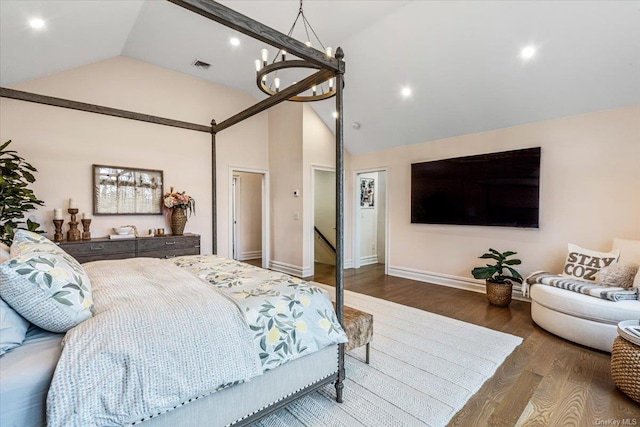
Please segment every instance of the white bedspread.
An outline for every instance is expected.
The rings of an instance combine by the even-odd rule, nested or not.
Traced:
[[[247,380],[262,373],[260,359],[254,348],[253,338],[240,310],[232,300],[196,277],[168,262],[154,259],[138,258],[121,261],[104,261],[89,263],[84,266],[91,278],[95,308],[93,317],[69,331],[64,340],[64,348],[52,382],[47,401],[48,425],[52,427],[125,425],[169,410],[196,396],[206,395],[226,386]]]

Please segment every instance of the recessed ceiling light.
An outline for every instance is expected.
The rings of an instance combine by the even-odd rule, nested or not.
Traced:
[[[29,20],[29,25],[34,29],[40,29],[44,28],[45,24],[45,22],[43,19],[39,18],[34,18]]]
[[[352,124],[352,128],[356,130],[359,130],[361,128],[361,124],[358,122],[353,122]]]
[[[233,37],[229,39],[231,46],[239,46],[240,44],[240,39],[236,38],[237,37]]]
[[[401,89],[401,93],[404,98],[410,97],[412,95],[412,91],[410,87],[409,86],[405,86]]]
[[[535,46],[531,45],[530,45],[523,48],[520,53],[520,57],[524,60],[526,61],[532,59],[535,55],[537,50]]]

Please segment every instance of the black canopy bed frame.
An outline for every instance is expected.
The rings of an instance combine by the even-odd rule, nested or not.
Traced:
[[[216,145],[216,134],[286,100],[294,100],[300,94],[330,79],[335,77],[336,93],[336,133],[336,266],[336,312],[339,322],[343,325],[344,305],[344,279],[342,267],[344,263],[344,158],[343,117],[343,93],[345,66],[344,54],[341,48],[336,49],[335,57],[331,57],[265,25],[211,0],[167,0],[170,2],[269,45],[286,51],[306,62],[306,68],[318,70],[308,77],[272,95],[250,107],[218,123],[214,119],[208,126],[86,103],[0,87],[0,97],[31,102],[99,114],[207,133],[211,134],[212,229],[212,253],[217,254]],[[344,344],[338,344],[338,367],[336,372],[308,386],[290,393],[269,405],[251,413],[246,417],[237,421],[234,425],[245,425],[250,424],[297,399],[330,383],[335,383],[336,401],[342,403],[345,373],[344,364]]]

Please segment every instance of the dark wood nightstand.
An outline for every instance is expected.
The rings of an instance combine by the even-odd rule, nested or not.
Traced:
[[[167,236],[148,238],[141,238],[122,240],[112,240],[108,238],[99,238],[88,241],[61,242],[59,246],[81,263],[100,260],[113,260],[140,257],[167,258],[186,255],[200,255],[200,236],[195,234],[185,234],[181,236]]]

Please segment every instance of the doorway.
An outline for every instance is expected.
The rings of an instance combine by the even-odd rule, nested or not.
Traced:
[[[266,211],[267,213],[266,184],[265,173],[239,170],[232,170],[231,177],[230,200],[230,224],[229,253],[232,259],[263,267],[268,266],[267,241]]]
[[[311,257],[314,266],[312,274],[316,274],[316,270],[324,271],[333,270],[336,264],[336,177],[335,170],[316,166],[312,168],[313,176],[313,227],[312,250]]]
[[[354,268],[375,264],[384,265],[385,275],[388,271],[388,214],[387,169],[366,171],[359,171],[355,173],[355,177],[354,236],[354,245],[353,264]]]

